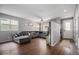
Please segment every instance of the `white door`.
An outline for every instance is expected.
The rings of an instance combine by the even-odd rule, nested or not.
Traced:
[[[62,22],[63,28],[62,26],[63,32],[63,38],[73,39],[73,21],[71,20],[63,20],[63,24]]]

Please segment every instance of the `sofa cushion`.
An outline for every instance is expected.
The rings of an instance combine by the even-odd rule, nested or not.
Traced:
[[[24,39],[30,37],[28,36],[20,36],[18,37],[14,38],[16,39]]]
[[[15,37],[19,37],[20,35],[17,33],[16,32]]]

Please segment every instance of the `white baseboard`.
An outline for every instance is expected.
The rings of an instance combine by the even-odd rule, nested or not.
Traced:
[[[52,44],[50,45],[54,47],[58,42],[59,44],[60,38],[59,40]]]

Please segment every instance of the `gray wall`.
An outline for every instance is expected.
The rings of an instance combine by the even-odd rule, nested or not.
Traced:
[[[11,19],[20,21],[19,22],[19,30],[16,32],[20,32],[24,30],[25,29],[23,21],[24,23],[25,19],[13,16],[8,15],[6,14],[0,13],[0,18]],[[3,31],[1,32],[0,30],[0,42],[12,41],[10,40],[13,40],[9,37],[11,37],[11,33],[16,33],[12,31]],[[27,29],[27,28],[26,27],[26,29]]]
[[[15,32],[13,31],[5,31],[1,32],[0,30],[0,42],[12,41],[10,40],[12,40],[11,37],[11,33],[14,33],[24,31],[39,31],[39,29],[32,27],[31,27],[27,25],[34,22],[31,22],[31,20],[26,19],[14,16],[9,15],[2,13],[0,13],[0,18],[10,19],[13,20],[11,19],[16,20],[20,21],[19,22],[19,30]]]
[[[21,20],[20,30],[25,31],[39,31],[39,28],[31,26],[29,26],[29,24],[38,24],[38,23],[30,21],[23,20],[25,21]],[[36,25],[36,26],[37,26],[38,25]]]

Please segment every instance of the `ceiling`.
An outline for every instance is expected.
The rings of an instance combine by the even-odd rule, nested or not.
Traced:
[[[42,18],[45,22],[46,21],[52,18],[59,17],[65,18],[68,17],[73,17],[74,15],[75,8],[75,4],[0,4],[0,12],[15,16],[24,18],[29,20],[36,21],[40,21]]]

